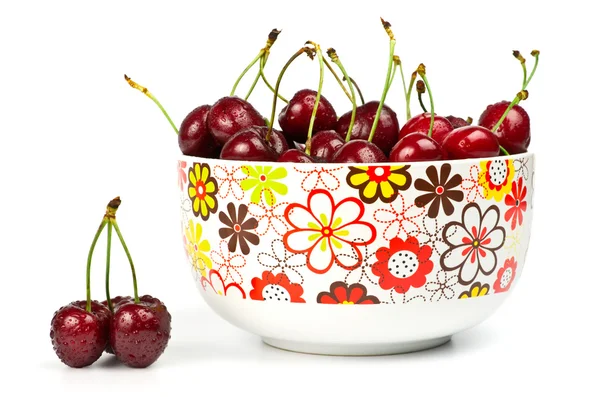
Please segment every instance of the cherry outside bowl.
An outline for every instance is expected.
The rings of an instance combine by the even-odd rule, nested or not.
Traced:
[[[523,154],[491,158],[428,162],[369,164],[314,164],[247,162],[181,156],[178,165],[178,178],[181,195],[181,228],[188,265],[203,297],[212,309],[231,324],[257,335],[267,344],[292,351],[341,355],[370,355],[400,353],[435,347],[449,341],[452,336],[485,320],[504,302],[522,273],[530,237],[533,203],[534,154]]]

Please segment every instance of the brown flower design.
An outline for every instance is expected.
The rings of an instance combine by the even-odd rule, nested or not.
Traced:
[[[331,284],[329,291],[320,292],[317,297],[317,303],[326,304],[379,304],[380,302],[376,296],[368,295],[366,287],[364,285],[357,283],[349,285],[344,282],[339,281]]]
[[[414,185],[417,190],[428,192],[414,199],[416,207],[424,207],[431,202],[428,212],[429,218],[435,218],[439,215],[440,203],[446,215],[451,215],[454,211],[454,206],[451,201],[461,202],[465,196],[463,192],[459,190],[452,190],[461,184],[462,178],[460,174],[455,174],[449,179],[451,168],[450,164],[446,163],[441,166],[439,176],[435,166],[430,166],[425,170],[430,182],[421,179],[417,179]]]
[[[239,244],[242,254],[246,255],[250,252],[250,248],[248,242],[254,245],[259,244],[259,236],[249,231],[256,229],[258,225],[258,221],[254,218],[245,219],[248,213],[248,207],[242,203],[236,212],[234,203],[228,203],[227,210],[230,216],[227,216],[222,210],[219,214],[219,219],[226,226],[219,229],[219,236],[224,239],[229,238],[228,247],[230,252],[235,252]]]

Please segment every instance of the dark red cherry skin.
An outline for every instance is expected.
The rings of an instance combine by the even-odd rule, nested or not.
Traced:
[[[212,158],[219,156],[218,155],[219,146],[208,129],[207,120],[211,107],[210,105],[202,105],[191,111],[184,119],[179,129],[178,140],[180,150],[184,155]]]
[[[397,143],[398,139],[399,124],[396,113],[384,103],[372,142],[376,145],[385,153],[389,153],[392,147]],[[371,101],[363,105],[357,107],[354,126],[352,127],[351,140],[357,139],[368,140],[379,105],[379,101]],[[345,140],[349,126],[352,112],[350,111],[340,117],[336,126],[336,130],[341,137]]]
[[[450,122],[454,129],[470,125],[472,125],[464,119],[463,118],[450,115],[451,116],[446,116],[445,118]]]
[[[64,306],[54,313],[51,323],[50,336],[54,350],[60,360],[65,364],[74,368],[81,368],[91,365],[100,358],[108,342],[109,331],[106,313],[101,304],[94,301],[92,305],[92,312],[88,313],[85,309],[86,301],[77,301]]]
[[[265,119],[260,114],[250,103],[238,97],[223,97],[216,102],[211,108],[208,114],[207,123],[210,132],[218,144],[223,145],[232,136],[238,132],[252,126],[262,126],[266,125]]]
[[[428,136],[418,132],[416,133],[408,134],[397,143],[391,151],[389,160],[392,162],[405,162],[428,161],[436,161],[446,159],[446,154],[441,145]]]
[[[326,131],[322,131],[313,136],[311,143],[311,156],[315,157],[326,162],[330,162],[336,150],[344,144],[345,142],[335,130],[328,130]]]
[[[154,363],[162,354],[167,347],[171,331],[171,316],[163,302],[149,295],[140,297],[140,303],[126,303],[119,306],[115,311],[110,330],[110,343],[118,360],[131,367],[144,368]]]
[[[252,129],[248,129],[239,132],[231,137],[225,144],[222,149],[220,154],[220,158],[226,160],[255,161],[276,161],[278,156],[274,149],[268,144],[260,132]]]
[[[283,108],[278,117],[279,124],[285,136],[294,141],[299,142],[305,142],[307,137],[317,92],[309,89],[304,89],[297,92],[291,99],[287,105]],[[331,103],[322,95],[321,95],[313,128],[313,132],[325,130],[334,129],[337,121],[337,115]]]
[[[465,126],[454,130],[447,136],[442,144],[443,149],[447,152],[449,159],[456,159],[479,158],[492,157],[499,156],[500,152],[500,146],[496,137],[489,129],[479,126]]]
[[[376,145],[365,140],[352,140],[339,147],[338,150],[334,153],[331,163],[374,163],[387,162],[388,160],[382,150]]]
[[[280,162],[305,163],[314,163],[315,161],[304,152],[297,149],[290,149],[285,152],[279,157],[277,161]]]
[[[117,297],[111,298],[111,302],[113,306],[113,310],[115,310],[120,306],[127,303],[133,303],[134,299],[130,296],[115,296]],[[108,316],[107,323],[107,336],[108,334],[108,330],[110,325],[110,321],[112,321],[113,315],[108,308],[108,304],[107,300],[100,302],[105,309]],[[107,344],[105,351],[110,354],[115,354],[109,342]]]
[[[276,129],[273,129],[270,138],[269,146],[279,155],[283,154],[283,153],[289,149],[289,147],[284,135],[283,136],[282,132]],[[268,133],[268,126],[254,126],[247,129],[259,133],[265,140]]]
[[[400,130],[398,140],[399,140],[411,133],[418,132],[427,135],[429,134],[431,119],[431,113],[423,113],[413,117],[409,120],[406,123]],[[431,137],[437,142],[441,144],[445,138],[454,128],[452,124],[444,117],[435,114],[433,131]]]
[[[494,133],[497,137],[500,144],[505,149],[511,154],[523,153],[527,151],[531,139],[530,132],[530,119],[526,111],[520,105],[515,105],[510,111],[498,129]],[[479,119],[478,124],[491,130],[500,119],[511,102],[503,101],[488,106]]]

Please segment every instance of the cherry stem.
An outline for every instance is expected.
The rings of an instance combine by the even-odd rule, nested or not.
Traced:
[[[523,77],[522,88],[520,89],[524,90],[526,89],[527,81],[527,72],[526,61],[525,59],[518,50],[514,50],[513,52],[513,56],[520,62],[523,72]]]
[[[253,91],[257,84],[261,76],[260,71],[260,69],[259,69],[251,86],[250,87],[248,92],[244,99],[244,100],[248,100]],[[268,56],[267,54],[263,54],[263,55],[260,59],[260,66],[262,67],[266,61],[266,59]],[[233,96],[233,93],[232,95],[229,96]]]
[[[394,61],[397,65],[399,68],[402,80],[404,96],[405,96],[405,100],[407,100],[408,102],[407,95],[407,89],[406,84],[405,77],[403,72],[402,63],[399,57],[400,56],[394,56]]]
[[[304,46],[295,53],[287,62],[282,69],[280,73],[276,82],[273,100],[271,114],[268,131],[265,138],[266,141],[269,142],[271,137],[274,123],[275,119],[275,115],[277,102],[277,96],[283,75],[287,69],[296,58],[305,53],[312,59],[313,57],[313,49],[309,47]]]
[[[140,85],[135,82],[125,74],[124,77],[130,86],[135,89],[140,91],[148,97],[159,107],[163,114],[167,119],[177,134],[179,134],[178,128],[177,128],[172,120],[164,108],[158,100],[144,87]]]
[[[365,103],[365,101],[362,92],[359,87],[355,80],[351,77],[348,77],[348,78],[354,87],[356,89],[361,100],[361,104],[364,105]],[[343,79],[345,81],[347,80],[345,76]]]
[[[509,113],[511,109],[521,101],[528,98],[528,90],[523,90],[518,93],[513,100],[509,105],[501,117],[491,131],[496,132]],[[511,155],[501,145],[500,150],[507,155]]]
[[[417,81],[417,87],[418,97],[419,103],[423,111],[423,112],[427,113],[428,111],[423,101],[422,97],[426,90],[425,86],[422,80],[418,80],[420,81]]]
[[[87,260],[86,283],[86,300],[87,298],[86,307],[86,311],[91,313],[91,266],[93,253],[97,242],[100,236],[102,231],[108,222],[104,218],[98,229],[93,239],[89,252]]]
[[[261,62],[259,72],[262,79],[265,84],[269,89],[272,93],[276,93],[274,89],[267,79],[264,73],[264,67],[266,64],[268,57],[268,52],[265,56],[265,57],[263,62]],[[277,95],[279,99],[280,99],[287,104],[288,102],[289,104],[289,100],[288,100],[280,94],[278,93]]]
[[[230,93],[230,96],[234,96],[238,85],[242,79],[246,74],[256,63],[257,62],[262,59],[265,52],[265,50],[261,49],[258,54],[243,71],[239,76],[235,82],[233,87]]]
[[[411,109],[410,107],[412,90],[416,79],[417,77],[417,73],[416,71],[412,73],[411,78],[406,96],[406,116],[408,121],[412,116],[411,115]]]
[[[465,120],[468,125],[471,125],[473,121],[473,118],[469,116],[469,118],[468,116],[466,120]]]
[[[541,53],[537,50],[533,50],[531,53],[531,55],[535,57],[535,61],[534,66],[530,74],[525,83],[523,90],[525,90],[529,84],[537,69],[539,61],[539,53]]]
[[[109,284],[110,276],[110,256],[111,252],[112,230],[112,224],[108,221],[107,236],[107,244],[106,265],[105,288],[107,300],[108,308],[113,314],[114,312],[111,297]]]
[[[115,218],[114,217],[111,221],[122,245],[128,259],[130,265],[132,276],[134,292],[134,297],[135,303],[139,303],[137,280],[136,273],[132,258],[130,253],[125,242]]]
[[[434,103],[432,93],[428,81],[426,77],[426,70],[425,65],[421,63],[417,69],[417,72],[424,82],[429,96],[431,109],[430,116],[431,114],[430,128],[428,134],[431,138],[433,130],[435,118]]]
[[[388,35],[390,39],[390,52],[388,64],[388,68],[383,91],[382,95],[374,121],[371,130],[368,140],[368,142],[372,142],[379,120],[384,103],[390,86],[390,82],[391,74],[393,67],[393,61],[394,51],[396,43],[393,33],[391,29],[391,24],[381,18],[382,24]]]
[[[319,81],[317,93],[309,125],[306,144],[305,153],[310,157],[311,149],[311,142],[313,129],[320,101],[323,84],[324,76],[324,60],[320,46],[318,44],[311,42],[306,43],[314,46],[319,64]]]
[[[325,59],[324,58],[324,63],[325,65],[336,80],[341,88],[344,92],[348,99],[352,102],[352,98],[351,95],[345,87],[342,81],[337,74],[329,62]]]
[[[353,109],[352,108],[351,118],[345,141],[347,142],[351,139],[351,134],[355,121],[357,107],[356,102],[356,94],[354,90],[353,84],[338,56],[336,51],[332,48],[327,49],[327,53],[330,57],[333,63],[334,63],[338,66],[342,73],[345,81],[347,81],[349,87],[351,92],[351,98]]]

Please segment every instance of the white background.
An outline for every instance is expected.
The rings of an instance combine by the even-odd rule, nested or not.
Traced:
[[[598,317],[599,260],[598,255],[598,97],[597,19],[583,1],[424,2],[392,1],[335,2],[315,1],[177,2],[68,1],[2,2],[0,8],[0,292],[3,305],[0,317],[2,381],[0,395],[20,395],[26,391],[59,392],[69,395],[143,392],[145,396],[162,395],[177,388],[199,395],[405,395],[509,395],[514,393],[558,391],[580,396],[597,393]],[[529,88],[530,97],[523,105],[532,117],[532,150],[537,154],[536,197],[533,233],[525,270],[516,290],[493,317],[438,349],[409,355],[367,358],[318,357],[284,352],[264,346],[258,338],[230,326],[210,311],[193,285],[181,245],[176,169],[178,149],[175,133],[151,101],[127,86],[122,76],[125,72],[158,96],[178,125],[191,108],[227,96],[236,77],[261,48],[271,28],[283,29],[266,69],[272,82],[286,59],[308,39],[336,48],[348,71],[357,79],[368,99],[380,98],[387,62],[388,39],[380,25],[380,15],[392,22],[406,74],[424,61],[439,113],[477,117],[487,104],[513,97],[520,88],[521,70],[511,51],[540,49],[542,62]],[[118,194],[123,200],[118,219],[137,266],[141,291],[162,298],[173,315],[173,337],[164,355],[150,369],[131,370],[106,357],[87,369],[73,370],[58,362],[48,337],[51,314],[62,305],[85,296],[85,265],[88,249],[108,201]],[[283,80],[282,93],[290,98],[297,89],[317,86],[318,65],[302,57]],[[124,254],[114,245],[112,293],[131,294],[131,284]],[[103,299],[104,239],[100,240],[93,265],[93,297]],[[348,110],[348,102],[328,77],[324,92],[341,114]],[[251,99],[264,115],[269,115],[271,97],[261,85]],[[392,89],[387,103],[402,113],[403,103],[399,82]]]

